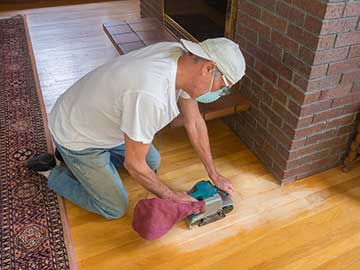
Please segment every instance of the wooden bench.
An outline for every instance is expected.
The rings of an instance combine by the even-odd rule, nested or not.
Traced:
[[[103,24],[104,30],[120,54],[125,54],[129,52],[157,42],[168,41],[176,42],[177,40],[161,25],[159,21],[153,18],[145,18],[131,21],[122,21]],[[244,97],[237,93],[232,94],[221,98],[217,101],[212,103],[206,104],[199,103],[199,108],[201,113],[205,120],[210,120],[230,115],[242,111],[248,110],[250,107],[250,102],[245,99]],[[183,126],[183,118],[180,114],[176,119],[175,118],[169,126],[173,127]]]

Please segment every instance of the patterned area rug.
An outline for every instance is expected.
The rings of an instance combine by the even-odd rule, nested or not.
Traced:
[[[47,129],[43,129],[46,123],[46,116],[40,91],[30,39],[25,17],[17,16],[12,18],[0,19],[0,226],[0,270],[27,270],[31,269],[44,270],[50,269],[65,270],[76,268],[72,265],[72,251],[70,245],[67,225],[62,200],[54,193],[48,189],[46,179],[38,174],[29,171],[25,166],[24,162],[36,154],[52,150]]]

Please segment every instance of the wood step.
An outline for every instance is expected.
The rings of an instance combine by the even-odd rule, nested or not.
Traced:
[[[116,21],[103,24],[104,31],[120,54],[125,54],[129,52],[157,42],[168,41],[176,42],[179,41],[166,30],[156,18],[143,18],[130,21]],[[206,104],[199,103],[199,108],[201,113],[205,120],[210,120],[231,115],[237,112],[245,111],[250,108],[250,102],[244,97],[237,93],[232,94],[221,98],[217,101],[212,103]],[[180,114],[176,119],[174,119],[170,125],[172,127],[178,127],[183,125],[183,118]]]
[[[205,120],[211,120],[231,115],[237,112],[245,111],[250,108],[250,102],[243,96],[236,93],[230,94],[232,95],[225,96],[215,102],[206,104],[199,103],[199,108],[202,115]],[[184,122],[182,115],[181,114],[171,122],[170,127],[174,127],[172,128],[183,126]]]

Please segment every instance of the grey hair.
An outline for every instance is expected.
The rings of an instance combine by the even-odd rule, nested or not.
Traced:
[[[216,66],[215,69],[215,77],[218,77],[222,75],[222,74],[218,68]]]
[[[198,63],[202,61],[207,61],[207,60],[194,54],[190,52],[187,53],[193,58],[193,60],[197,63]]]
[[[210,61],[208,60],[203,58],[191,53],[192,52],[186,52],[194,59],[195,63],[198,63],[202,61]],[[222,75],[222,74],[216,66],[215,67],[215,78],[216,78]]]

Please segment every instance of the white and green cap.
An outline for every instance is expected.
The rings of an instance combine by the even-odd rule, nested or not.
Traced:
[[[212,38],[199,43],[197,43],[183,39],[180,39],[180,41],[185,48],[191,53],[200,57],[214,62],[219,70],[226,78],[231,84],[234,84],[240,80],[244,76],[246,67],[245,60],[242,54],[238,45],[234,42],[226,38]]]

